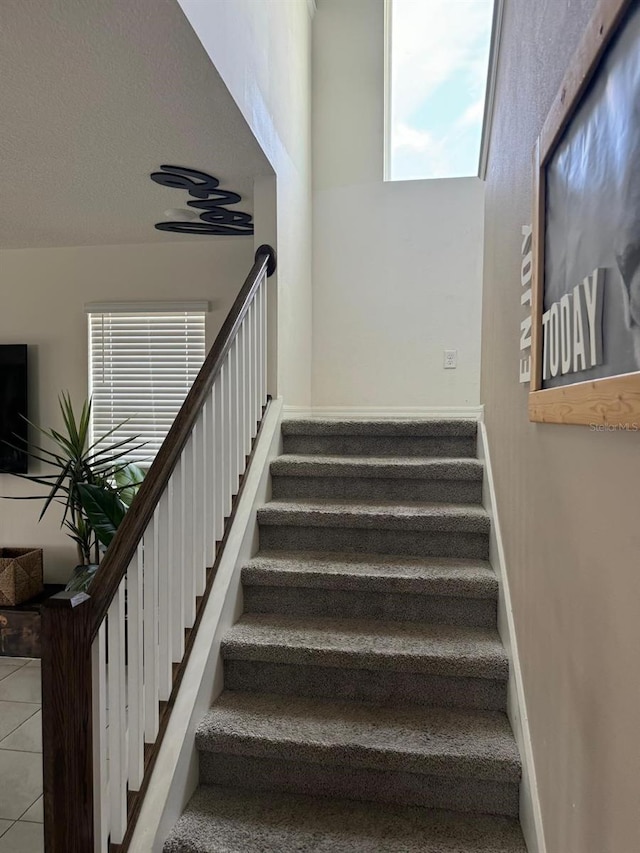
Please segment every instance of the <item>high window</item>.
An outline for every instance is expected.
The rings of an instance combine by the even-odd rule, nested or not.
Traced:
[[[394,180],[473,176],[478,175],[494,8],[494,0],[387,0],[387,81],[385,179]]]
[[[89,326],[90,390],[93,401],[92,424],[93,440],[113,429],[125,419],[128,425],[108,440],[112,445],[127,435],[139,437],[146,447],[130,455],[129,461],[140,462],[151,461],[162,443],[205,359],[205,321],[206,303],[143,303],[136,305],[88,304]]]

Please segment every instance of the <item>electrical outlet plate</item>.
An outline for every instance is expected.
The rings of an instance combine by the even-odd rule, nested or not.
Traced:
[[[455,369],[457,366],[457,350],[444,350],[444,369]]]

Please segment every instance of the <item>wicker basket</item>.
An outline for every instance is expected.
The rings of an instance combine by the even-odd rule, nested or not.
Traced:
[[[39,594],[43,589],[43,553],[41,549],[15,548],[0,548],[0,606],[14,606],[22,603]]]

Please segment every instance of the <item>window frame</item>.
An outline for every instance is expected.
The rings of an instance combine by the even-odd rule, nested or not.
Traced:
[[[493,120],[498,68],[505,0],[494,0],[489,52],[484,108],[478,163],[477,177],[485,181],[488,167],[491,131]],[[383,166],[383,181],[392,183],[408,179],[395,179],[391,177],[391,93],[392,71],[392,5],[395,0],[384,0],[384,113]],[[434,180],[434,178],[418,178],[412,180]]]

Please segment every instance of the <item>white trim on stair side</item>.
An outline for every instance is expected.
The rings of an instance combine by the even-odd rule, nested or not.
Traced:
[[[523,768],[523,774],[520,789],[520,822],[529,853],[547,853],[533,752],[514,619],[508,576],[499,519],[486,427],[482,420],[478,427],[478,457],[484,464],[483,489],[483,504],[491,520],[490,547],[490,561],[499,578],[498,630],[510,660],[510,672],[508,691],[507,711],[520,752]]]
[[[282,443],[281,430],[282,398],[272,402],[266,415],[224,552],[220,562],[153,772],[128,853],[161,853],[165,838],[181,815],[198,784],[198,757],[194,740],[196,728],[211,705],[223,689],[223,666],[219,651],[222,636],[238,619],[242,611],[241,567],[258,549],[257,511],[270,497],[270,461],[281,453]]]
[[[283,411],[285,418],[292,419],[309,419],[308,418],[334,420],[406,420],[461,419],[482,420],[483,406],[453,407],[326,407],[322,406],[308,407],[299,407],[285,405]]]

